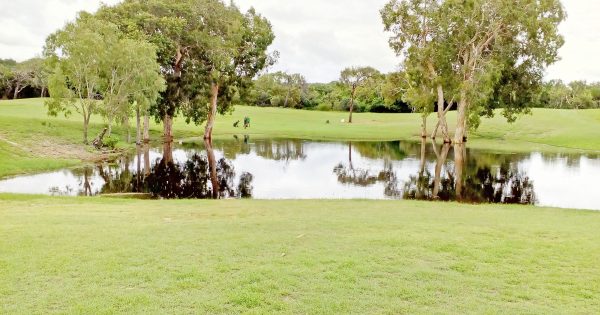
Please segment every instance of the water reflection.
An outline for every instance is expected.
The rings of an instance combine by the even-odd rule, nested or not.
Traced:
[[[141,147],[132,155],[110,163],[103,163],[88,167],[0,180],[0,192],[35,193],[59,195],[92,195],[118,193],[144,193],[163,198],[230,198],[299,199],[327,198],[332,199],[407,199],[457,201],[479,203],[518,203],[577,208],[600,209],[600,195],[596,191],[596,182],[600,174],[600,160],[599,156],[531,153],[527,154],[502,154],[428,142],[323,142],[296,140],[256,140],[242,135],[227,141],[181,145],[166,143],[156,147]]]
[[[358,168],[353,165],[352,160],[353,147],[351,141],[348,145],[348,164],[341,162],[335,167],[333,171],[336,175],[339,182],[346,185],[351,185],[365,187],[374,185],[381,182],[384,186],[384,194],[386,197],[397,198],[402,194],[398,188],[398,179],[393,169],[393,165],[390,161],[389,156],[386,156],[381,170],[374,170]],[[358,144],[358,152],[374,152],[372,151],[368,151],[370,145],[365,145],[366,143]],[[401,152],[399,149],[397,152]]]
[[[446,201],[455,200],[476,203],[536,204],[534,185],[530,178],[522,173],[515,164],[505,159],[496,159],[493,166],[485,163],[485,159],[477,159],[477,156],[469,156],[464,145],[454,145],[444,144],[439,147],[436,143],[431,144],[436,157],[434,173],[425,168],[425,158],[426,144],[424,141],[421,145],[421,166],[418,174],[410,176],[403,186],[403,198],[408,199],[431,200],[442,200]],[[453,148],[454,159],[452,165],[448,159],[448,154]]]

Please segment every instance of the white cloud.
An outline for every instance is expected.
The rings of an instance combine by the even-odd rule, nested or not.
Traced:
[[[310,82],[336,80],[343,67],[355,65],[369,65],[386,72],[396,69],[399,60],[389,48],[378,11],[388,0],[306,0],[302,1],[280,0],[236,0],[242,10],[253,6],[271,21],[277,37],[272,48],[281,52],[281,58],[273,70],[282,70],[304,74]],[[74,19],[78,10],[95,11],[101,0],[23,0],[15,1],[1,0],[0,5],[0,58],[13,58],[21,61],[40,54],[46,37],[68,21]],[[548,69],[547,78],[560,78],[567,81],[581,79],[600,82],[600,63],[594,62],[600,55],[600,20],[596,17],[600,9],[600,0],[562,0],[570,17],[561,27],[561,32],[565,35],[566,43],[560,52],[562,60]],[[103,0],[110,5],[120,0]]]

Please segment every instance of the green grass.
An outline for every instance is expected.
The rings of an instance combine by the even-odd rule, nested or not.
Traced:
[[[80,161],[73,159],[50,159],[38,157],[33,157],[28,153],[5,142],[0,141],[0,178],[11,175],[38,171],[49,170],[60,168],[70,167],[78,164]]]
[[[0,313],[13,314],[56,313],[105,314],[119,313],[164,314],[200,313],[219,314],[249,313],[254,314],[550,314],[595,314],[600,308],[600,213],[516,206],[447,204],[406,201],[146,201],[97,198],[58,198],[0,194]]]
[[[355,114],[355,124],[340,123],[341,119],[347,119],[347,113],[307,111],[286,109],[237,106],[233,114],[218,117],[215,129],[215,138],[230,138],[234,135],[248,134],[254,138],[297,138],[319,140],[418,140],[420,118],[415,114],[379,114],[365,113]],[[91,160],[95,155],[81,144],[82,130],[81,118],[75,114],[70,117],[47,117],[42,99],[24,99],[12,101],[0,101],[0,144],[0,160],[11,160],[13,165],[7,170],[0,166],[0,176],[45,169],[54,165],[72,164],[74,160]],[[600,151],[600,110],[562,110],[534,109],[532,116],[525,116],[513,124],[506,123],[501,116],[491,119],[484,119],[480,129],[470,137],[469,147],[514,152],[538,151],[551,152],[561,152]],[[176,138],[193,140],[203,136],[202,126],[188,125],[181,119],[176,119],[174,127]],[[89,134],[91,140],[104,127],[101,117],[93,117]],[[233,127],[234,121],[241,120],[246,116],[251,117],[252,125],[248,130]],[[159,139],[162,126],[153,123],[151,129],[153,139]],[[115,128],[115,135],[122,137],[125,132],[122,128]],[[448,117],[452,127],[455,118],[454,113],[450,113]],[[22,152],[15,154],[10,151],[20,147]],[[432,115],[430,126],[435,123]],[[18,146],[7,145],[10,141]]]

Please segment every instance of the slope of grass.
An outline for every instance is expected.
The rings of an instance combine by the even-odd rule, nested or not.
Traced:
[[[229,138],[233,135],[247,134],[255,138],[298,138],[320,140],[417,140],[419,132],[419,119],[417,114],[378,114],[366,113],[356,114],[354,124],[341,123],[341,119],[347,119],[347,113],[306,111],[286,109],[237,106],[233,114],[218,117],[214,135],[219,138]],[[523,117],[514,124],[508,124],[500,117],[484,119],[480,129],[471,136],[469,147],[474,148],[491,149],[500,151],[519,152],[536,150],[550,152],[600,151],[600,110],[560,110],[534,109],[533,115]],[[18,144],[24,152],[29,152],[26,158],[40,158],[60,164],[64,158],[68,159],[89,160],[93,155],[81,144],[82,132],[81,118],[75,114],[69,117],[47,117],[42,99],[24,99],[12,101],[0,101],[0,143],[6,143],[0,150],[0,158],[10,159],[10,150],[6,149],[7,141]],[[203,130],[202,126],[188,125],[181,119],[176,119],[174,128],[178,139],[202,137]],[[94,116],[89,134],[91,140],[105,125],[100,117]],[[242,120],[246,115],[252,119],[251,129],[234,128],[233,123],[238,120]],[[14,160],[15,167],[11,170],[0,171],[1,174],[17,173],[36,169],[28,166],[19,167],[18,160]],[[153,123],[151,129],[153,139],[159,139],[162,126]],[[123,137],[125,130],[117,127],[114,132],[118,136]],[[449,113],[449,120],[452,126],[455,119],[454,113]],[[433,116],[429,121],[432,126],[434,122]]]
[[[279,201],[234,200],[220,201],[143,201],[94,198],[57,198],[0,194],[0,314],[57,313],[107,314],[111,313],[170,314],[193,313],[228,314],[241,313],[264,314],[278,313],[293,314],[497,314],[594,314],[600,309],[600,213],[515,206],[446,204],[405,201]]]
[[[40,157],[32,157],[32,155],[23,151],[19,148],[0,140],[0,178],[11,175],[30,172],[48,170],[73,166],[78,164],[80,161],[73,159],[51,159]]]

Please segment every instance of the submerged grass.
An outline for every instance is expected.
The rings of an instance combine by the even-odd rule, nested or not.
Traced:
[[[410,201],[271,201],[245,200],[207,201],[150,201],[95,198],[58,198],[0,194],[0,313],[17,314],[48,313],[193,313],[229,314],[235,313],[338,314],[453,314],[468,313],[569,314],[594,314],[600,307],[600,213],[516,206],[433,203]]]

